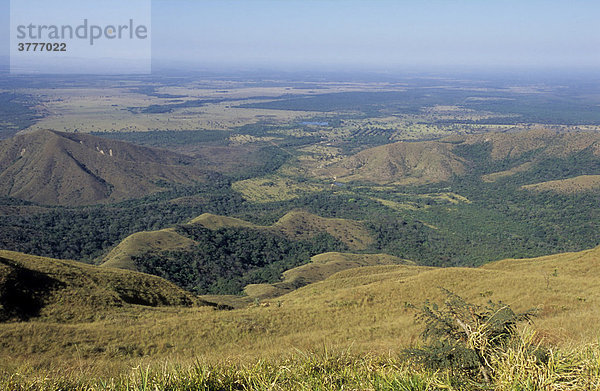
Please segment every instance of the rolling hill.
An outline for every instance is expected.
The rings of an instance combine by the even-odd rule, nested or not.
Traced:
[[[168,151],[136,146],[132,144],[76,133],[65,133],[49,130],[42,130],[23,134],[0,142],[0,194],[43,204],[75,206],[110,202],[139,197],[162,190],[161,182],[170,183],[191,184],[205,179],[207,173],[194,166],[194,159]]]
[[[136,272],[109,268],[102,268],[73,261],[52,259],[1,250],[0,255],[0,321],[13,320],[26,320],[37,317],[62,322],[88,321],[97,319],[115,311],[121,311],[136,305],[155,307],[160,306],[190,306],[202,303],[190,294],[167,281],[160,278]]]
[[[452,176],[463,174],[466,170],[466,161],[452,152],[452,144],[431,141],[423,142],[400,142],[367,149],[317,172],[319,176],[333,178],[339,181],[361,181],[381,184],[385,183],[412,184],[419,184],[444,181],[449,180]]]
[[[563,194],[571,194],[580,192],[595,191],[600,190],[600,175],[584,175],[561,180],[550,181],[527,185],[522,186],[523,189],[534,191],[550,191]]]
[[[182,226],[201,226],[210,230],[218,230],[224,228],[247,228],[266,231],[278,235],[282,235],[291,240],[300,240],[312,238],[321,233],[326,233],[346,244],[350,249],[359,250],[365,249],[373,240],[366,228],[361,222],[343,219],[323,218],[307,212],[297,210],[288,213],[271,226],[260,226],[240,219],[206,213],[195,218]],[[184,250],[198,243],[172,229],[165,229],[157,231],[139,232],[124,239],[105,256],[100,261],[101,266],[114,267],[135,270],[135,266],[132,262],[132,257],[141,256],[145,254],[174,250]]]
[[[165,359],[176,357],[183,362],[195,362],[200,356],[204,362],[248,362],[285,356],[293,352],[313,352],[326,347],[327,351],[344,351],[350,348],[353,354],[372,353],[393,355],[417,343],[423,326],[414,321],[416,310],[426,301],[440,303],[446,298],[440,287],[447,288],[471,302],[483,304],[489,300],[502,301],[518,311],[537,308],[538,313],[532,326],[538,333],[537,341],[563,347],[597,342],[597,325],[600,319],[597,309],[600,302],[600,246],[593,249],[529,259],[511,259],[494,262],[478,268],[439,268],[407,265],[390,265],[368,266],[342,270],[328,277],[271,300],[263,299],[259,305],[253,304],[232,311],[216,311],[206,308],[122,306],[116,318],[98,316],[94,322],[73,323],[60,317],[60,323],[48,323],[46,318],[32,318],[26,323],[0,323],[0,354],[22,359],[29,357],[34,348],[36,362],[55,369],[57,360],[67,367],[78,363],[115,371],[129,371],[143,358],[145,363],[156,363],[162,367]],[[75,292],[65,290],[54,303],[57,310],[87,303],[83,297],[68,297]],[[106,313],[105,307],[96,308],[98,314]]]
[[[363,222],[336,218],[323,218],[297,209],[285,215],[271,226],[259,226],[243,220],[206,213],[174,228],[133,234],[122,241],[100,260],[100,266],[135,270],[163,277],[186,289],[205,294],[214,293],[240,293],[245,285],[277,281],[282,272],[308,262],[311,256],[328,251],[365,250],[374,240]],[[354,260],[352,264],[360,265],[365,263]],[[302,284],[294,283],[296,288]]]
[[[481,178],[486,182],[491,182],[520,173],[536,170],[535,162],[556,158],[565,159],[586,151],[595,159],[600,159],[600,132],[580,132],[564,133],[542,128],[536,128],[528,131],[512,133],[490,133],[462,136],[452,136],[436,141],[399,142],[366,149],[354,155],[345,157],[340,161],[315,171],[316,177],[332,179],[341,182],[354,181],[381,184],[416,185],[448,181],[456,176],[460,176],[498,161],[503,161],[509,165],[508,169],[487,173]],[[464,153],[469,148],[477,152]]]
[[[350,269],[369,266],[390,265],[414,265],[412,261],[403,260],[399,258],[385,254],[359,254],[330,252],[313,256],[310,263],[285,271],[281,282],[270,284],[252,284],[245,287],[244,291],[249,297],[262,299],[279,297],[303,286],[324,280],[338,272]]]
[[[325,218],[300,210],[293,210],[286,214],[271,226],[259,226],[243,220],[226,216],[219,216],[208,213],[206,213],[191,220],[189,224],[193,225],[197,224],[209,229],[214,230],[227,227],[242,227],[267,230],[274,233],[281,234],[286,237],[295,240],[309,239],[321,233],[327,233],[347,245],[350,249],[357,250],[365,250],[373,240],[362,222],[338,218]]]

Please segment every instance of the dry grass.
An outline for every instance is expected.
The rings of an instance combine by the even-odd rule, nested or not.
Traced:
[[[556,255],[529,260],[511,260],[496,262],[481,268],[453,268],[443,269],[403,265],[372,266],[346,270],[277,298],[231,311],[220,311],[209,308],[155,307],[125,306],[88,322],[55,323],[44,318],[23,323],[0,323],[0,354],[6,362],[31,365],[38,369],[67,368],[90,368],[96,373],[121,373],[140,363],[157,365],[165,360],[175,360],[183,365],[199,358],[207,362],[230,362],[248,363],[254,360],[284,357],[297,349],[309,352],[325,345],[341,349],[351,347],[356,354],[370,353],[382,355],[395,354],[419,341],[420,326],[414,323],[412,306],[419,306],[427,300],[441,302],[445,297],[438,287],[442,286],[455,292],[469,301],[483,303],[490,299],[505,302],[517,310],[526,310],[534,307],[540,310],[534,325],[542,339],[556,346],[566,348],[597,342],[598,332],[600,293],[597,288],[600,283],[600,248],[582,252]],[[85,301],[80,290],[64,297],[64,304],[74,307]],[[79,311],[106,311],[85,306]]]
[[[242,194],[244,198],[250,201],[258,203],[262,203],[291,200],[307,194],[323,191],[325,189],[322,185],[318,185],[307,182],[300,182],[294,179],[273,175],[268,177],[254,178],[236,182],[232,184],[232,189]]]
[[[313,256],[310,263],[291,269],[283,273],[283,281],[272,284],[254,284],[246,286],[244,291],[249,297],[261,299],[273,298],[284,295],[302,286],[324,280],[332,275],[341,271],[360,267],[384,265],[413,264],[415,263],[385,254],[357,254],[330,252]]]
[[[550,191],[562,194],[572,194],[582,192],[600,190],[600,175],[583,175],[577,177],[560,180],[556,180],[522,186],[522,189],[533,191]]]
[[[350,350],[329,349],[325,347],[314,351],[298,351],[284,357],[251,360],[241,363],[225,360],[218,363],[209,363],[199,360],[192,364],[183,364],[177,361],[167,361],[160,363],[140,363],[117,376],[103,375],[90,368],[73,367],[70,371],[40,370],[28,365],[3,365],[0,371],[0,390],[132,390],[275,390],[305,390],[432,391],[442,390],[463,391],[493,390],[498,391],[535,390],[555,391],[576,390],[594,391],[600,387],[600,349],[597,344],[584,346],[577,350],[549,350],[545,361],[541,361],[531,354],[531,348],[537,346],[533,339],[534,334],[524,328],[510,345],[500,349],[493,355],[491,365],[493,375],[488,384],[478,379],[464,377],[447,370],[432,371],[417,366],[395,355],[373,355],[357,354]]]
[[[0,319],[16,320],[34,318],[38,318],[45,322],[77,322],[98,320],[117,313],[132,311],[137,312],[134,305],[155,306],[189,306],[199,303],[192,295],[164,279],[132,271],[108,268],[102,268],[73,261],[59,260],[0,250]]]
[[[131,258],[150,252],[157,251],[164,251],[191,248],[196,242],[179,234],[172,228],[169,228],[156,231],[144,231],[133,234],[129,236],[122,241],[107,254],[101,261],[101,266],[106,267],[125,269],[132,270],[136,270],[136,266]]]

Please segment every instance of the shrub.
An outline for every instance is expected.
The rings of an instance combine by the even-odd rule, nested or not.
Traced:
[[[417,315],[417,320],[425,325],[422,337],[429,344],[422,348],[406,350],[405,354],[415,361],[435,370],[442,368],[465,375],[472,379],[480,377],[487,382],[491,381],[493,373],[492,357],[507,347],[509,343],[516,333],[518,323],[524,321],[530,321],[535,311],[516,313],[506,304],[490,302],[484,306],[480,306],[468,303],[459,296],[445,289],[447,297],[445,304],[441,309],[435,304],[427,303]]]

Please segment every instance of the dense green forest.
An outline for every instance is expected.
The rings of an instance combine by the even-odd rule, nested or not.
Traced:
[[[75,208],[54,207],[48,208],[42,213],[7,215],[0,216],[0,247],[22,252],[59,258],[74,259],[90,262],[130,234],[144,230],[156,230],[179,223],[205,212],[224,214],[235,212],[243,202],[240,196],[232,192],[229,187],[229,182],[212,182],[211,184],[186,187],[176,187],[169,191],[138,199],[111,205],[103,205]],[[17,202],[11,199],[4,199],[2,203],[11,204]]]
[[[73,208],[52,207],[30,215],[5,215],[0,218],[0,247],[47,256],[91,261],[132,233],[144,230],[153,230],[175,225],[206,212],[239,217],[260,224],[271,224],[292,209],[302,209],[323,217],[336,217],[366,221],[376,241],[368,250],[388,253],[429,265],[472,265],[508,257],[525,257],[592,247],[600,244],[599,227],[598,192],[563,195],[548,192],[534,193],[522,190],[511,179],[494,183],[485,183],[474,176],[465,177],[450,184],[399,189],[395,192],[376,191],[363,187],[336,189],[312,194],[289,201],[260,204],[250,203],[230,189],[228,182],[206,186],[186,187],[114,205]],[[439,199],[423,198],[422,194],[435,194],[442,190],[454,192],[468,198],[472,202],[455,204]],[[404,211],[393,210],[373,200],[373,196],[399,202],[413,202],[418,208]],[[3,204],[21,204],[14,200],[4,199]],[[334,250],[325,246],[326,251]]]
[[[129,142],[139,145],[161,148],[198,144],[221,145],[226,145],[228,137],[231,135],[231,131],[213,130],[206,130],[179,131],[159,131],[133,132],[92,132],[91,134],[97,136]]]
[[[179,226],[176,231],[200,243],[191,251],[166,251],[135,257],[134,259],[140,271],[160,276],[169,280],[188,290],[201,294],[240,294],[245,285],[256,283],[271,283],[279,281],[282,272],[308,262],[311,256],[328,251],[348,251],[346,246],[326,233],[320,234],[309,240],[290,240],[281,235],[262,230],[247,228],[225,228],[214,231],[198,226]]]

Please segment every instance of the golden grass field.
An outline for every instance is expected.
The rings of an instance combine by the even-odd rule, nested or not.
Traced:
[[[439,287],[448,289],[475,303],[484,303],[488,300],[501,301],[520,311],[536,307],[539,311],[533,326],[541,340],[552,346],[568,349],[598,342],[600,263],[600,247],[580,252],[553,255],[532,259],[498,261],[479,268],[437,268],[408,265],[387,265],[360,267],[345,270],[272,300],[263,300],[243,308],[227,311],[204,307],[161,306],[151,307],[125,303],[121,306],[99,307],[81,305],[91,300],[76,296],[85,292],[82,287],[63,298],[53,295],[50,308],[60,308],[61,300],[75,313],[72,320],[50,316],[52,312],[26,322],[0,323],[0,354],[5,369],[25,365],[40,369],[90,373],[100,376],[113,376],[130,371],[132,367],[151,365],[159,367],[166,363],[192,364],[197,361],[208,363],[250,363],[260,359],[268,360],[285,358],[298,352],[318,351],[324,347],[338,351],[349,349],[354,354],[395,355],[405,348],[419,343],[421,326],[415,323],[413,306],[418,307],[428,300],[440,302],[445,298]],[[49,272],[59,265],[73,264],[3,251],[2,257]],[[84,283],[77,276],[58,269],[57,273],[68,285]],[[104,270],[105,274],[129,272],[83,265],[84,269]]]
[[[144,306],[179,305],[189,306],[202,304],[188,292],[161,278],[128,270],[104,268],[67,260],[56,260],[4,250],[0,250],[0,306],[0,320],[20,320],[39,317],[49,322],[92,322],[110,315],[132,305],[137,304]]]

